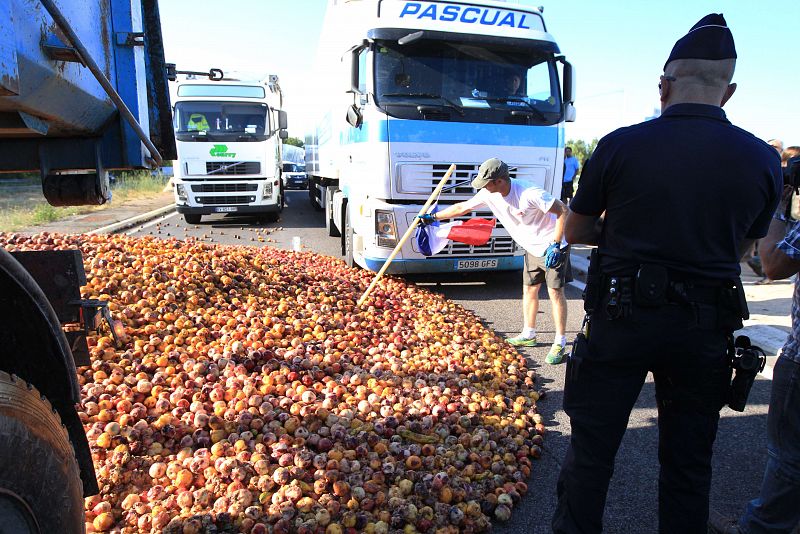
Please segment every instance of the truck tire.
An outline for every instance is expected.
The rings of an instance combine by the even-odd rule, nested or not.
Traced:
[[[187,224],[199,224],[202,218],[202,215],[198,214],[184,214],[184,218]]]
[[[353,247],[353,231],[351,223],[349,206],[346,210],[344,229],[344,237],[343,241],[344,247],[344,260],[348,267],[358,267],[354,260]]]
[[[0,531],[19,533],[83,533],[85,524],[82,485],[75,455],[66,430],[50,404],[35,388],[16,376],[0,371]]]

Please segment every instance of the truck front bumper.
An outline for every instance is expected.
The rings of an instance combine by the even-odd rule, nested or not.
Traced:
[[[277,213],[280,211],[279,205],[271,205],[249,206],[209,206],[195,207],[184,205],[176,205],[177,212],[181,214],[194,214],[201,215],[234,213],[235,214],[254,214]]]
[[[474,272],[497,271],[509,271],[522,269],[524,264],[524,256],[514,256],[488,257],[459,257],[431,258],[420,260],[412,260],[394,259],[386,271],[387,274],[413,274],[436,273]],[[497,266],[492,268],[462,270],[458,269],[458,261],[463,260],[473,260],[475,259],[488,259],[497,260]],[[385,258],[375,258],[363,257],[367,269],[378,272],[385,262]]]

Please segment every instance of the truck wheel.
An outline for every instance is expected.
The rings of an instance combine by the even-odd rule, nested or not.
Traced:
[[[350,218],[350,212],[349,208],[346,210],[344,230],[344,260],[348,267],[356,267],[357,265],[354,260],[353,249],[353,231]]]
[[[84,516],[82,486],[77,463],[71,443],[58,415],[36,389],[20,378],[0,371],[0,531],[19,533],[84,533]]]
[[[184,218],[187,224],[199,224],[201,220],[202,216],[203,215],[197,214],[184,214]]]

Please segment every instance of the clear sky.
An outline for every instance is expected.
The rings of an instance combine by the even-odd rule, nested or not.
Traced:
[[[800,66],[791,64],[800,51],[800,0],[745,1],[741,0],[525,0],[521,3],[543,5],[545,24],[577,72],[576,122],[567,125],[567,138],[591,140],[619,127],[641,121],[659,107],[657,82],[674,42],[704,15],[722,11],[734,35],[738,56],[734,79],[739,88],[725,108],[732,122],[764,139],[779,138],[787,145],[800,145]],[[327,0],[160,0],[161,20],[167,61],[176,63],[181,70],[204,70],[215,67],[259,77],[278,73],[283,88],[291,136],[302,137],[314,124],[303,105],[322,88],[314,87],[311,75]]]

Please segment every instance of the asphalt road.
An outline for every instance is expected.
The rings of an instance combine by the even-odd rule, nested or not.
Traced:
[[[616,469],[610,487],[605,517],[605,533],[644,533],[657,532],[658,431],[653,382],[649,378],[631,415],[628,429],[617,457]],[[549,427],[545,439],[545,454],[534,466],[529,484],[530,491],[513,513],[509,523],[495,525],[494,533],[550,533],[550,520],[555,507],[555,490],[558,473],[570,436],[569,421],[561,409],[565,365],[551,366],[543,362],[553,334],[550,306],[543,290],[537,328],[544,339],[544,346],[523,350],[539,376],[539,385],[546,394],[537,404]],[[278,223],[260,224],[253,219],[224,216],[208,216],[198,225],[188,225],[177,215],[163,217],[129,231],[130,235],[190,236],[216,243],[292,248],[292,237],[300,237],[304,250],[340,257],[339,240],[327,236],[322,215],[311,208],[305,191],[290,191],[288,195],[288,205]],[[765,435],[770,381],[759,377],[753,388],[746,411],[740,414],[724,408],[715,449],[711,507],[732,517],[741,513],[747,501],[757,493],[766,462]],[[502,334],[516,334],[521,326],[521,283],[518,273],[489,273],[449,281],[427,277],[413,278],[415,282],[440,293],[474,311],[486,324]],[[569,305],[568,339],[572,339],[580,326],[582,303],[578,289],[569,286],[567,293]]]

